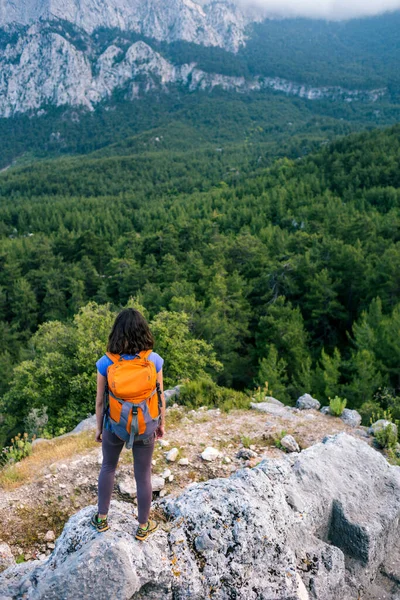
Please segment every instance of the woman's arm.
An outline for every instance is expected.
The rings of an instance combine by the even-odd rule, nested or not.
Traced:
[[[97,426],[96,437],[96,441],[101,442],[101,437],[103,425],[103,420],[104,398],[104,394],[106,382],[106,377],[102,375],[97,371],[97,383],[96,406],[96,416]]]
[[[163,373],[162,368],[157,374],[157,382],[158,382],[160,386],[162,403],[161,409],[161,413],[160,426],[164,428],[165,426],[165,416],[166,404],[163,387]]]

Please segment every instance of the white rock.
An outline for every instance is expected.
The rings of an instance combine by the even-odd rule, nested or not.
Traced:
[[[206,461],[213,461],[221,456],[221,452],[216,449],[216,448],[210,446],[205,448],[205,449],[201,454],[202,459]]]
[[[128,476],[121,480],[118,484],[118,488],[121,494],[128,496],[131,498],[136,498],[137,492],[136,482],[134,478]],[[156,475],[152,475],[151,478],[152,492],[158,492],[163,488],[165,484],[165,478],[161,476]]]
[[[290,452],[300,452],[300,448],[297,442],[294,437],[290,435],[285,435],[280,441],[281,445],[287,450]]]
[[[152,489],[153,492],[161,491],[164,488],[165,482],[164,478],[160,476],[156,475],[152,475],[151,479]]]
[[[172,472],[171,471],[169,468],[165,468],[162,474],[162,476],[165,480],[166,479],[170,476]]]
[[[48,530],[45,535],[43,539],[43,541],[48,542],[52,542],[54,541],[56,536],[55,537],[55,532],[51,530]]]
[[[185,466],[189,464],[189,459],[185,457],[179,460],[177,464],[181,466]]]
[[[172,474],[168,477],[168,481],[171,482],[173,481],[174,477],[174,475]]]
[[[15,560],[10,548],[5,542],[0,542],[0,572],[1,572],[14,565],[15,564]]]
[[[166,440],[161,438],[161,439],[158,440],[158,442],[161,447],[166,447],[170,445],[170,442]]]
[[[296,402],[296,408],[298,408],[301,410],[308,410],[310,409],[319,410],[321,406],[320,402],[316,399],[311,396],[310,394],[306,393],[298,398]]]
[[[340,417],[343,422],[348,425],[352,427],[357,427],[361,424],[362,420],[362,418],[358,411],[345,408],[343,411],[342,415]]]
[[[169,462],[175,462],[178,456],[179,452],[178,448],[174,447],[166,454],[166,460]]]
[[[232,462],[230,458],[231,457],[225,456],[223,458],[223,463],[228,464]]]

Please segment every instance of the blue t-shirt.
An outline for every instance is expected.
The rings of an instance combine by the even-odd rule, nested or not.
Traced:
[[[100,374],[106,377],[107,375],[107,370],[109,366],[113,364],[111,359],[107,355],[103,355],[96,363],[96,367]],[[164,361],[164,359],[158,354],[154,352],[151,352],[148,358],[155,364],[157,374],[161,371]],[[138,355],[122,354],[121,357],[127,360],[131,360]]]

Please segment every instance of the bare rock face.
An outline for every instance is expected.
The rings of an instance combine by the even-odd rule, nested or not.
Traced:
[[[244,29],[250,19],[233,3],[222,1],[201,4],[192,0],[119,0],[46,0],[39,2],[35,0],[0,0],[0,27],[10,23],[28,25],[39,20],[50,20],[59,19],[67,21],[89,33],[98,27],[115,28],[135,31],[147,37],[170,42],[182,40],[210,46],[219,46],[235,52],[244,43],[245,37]]]
[[[342,433],[331,437],[299,454],[260,462],[256,467],[239,469],[228,478],[217,478],[189,485],[179,497],[166,497],[159,502],[169,521],[143,543],[133,539],[137,522],[132,518],[130,506],[113,500],[109,517],[111,529],[100,535],[90,528],[89,521],[94,507],[85,508],[69,519],[49,559],[10,567],[0,577],[0,597],[57,600],[71,600],[77,597],[94,597],[98,600],[117,598],[124,600],[156,599],[161,600],[203,600],[210,596],[222,600],[234,597],[238,600],[351,600],[359,595],[366,600],[397,600],[400,593],[398,569],[400,558],[399,536],[400,502],[400,468],[390,466],[384,457],[364,442]]]

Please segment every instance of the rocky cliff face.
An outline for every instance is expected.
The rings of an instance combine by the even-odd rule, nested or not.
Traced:
[[[203,5],[191,0],[97,0],[0,0],[0,27],[10,23],[16,23],[25,25],[40,20],[63,19],[90,33],[97,27],[116,28],[135,31],[145,36],[169,42],[177,40],[184,40],[208,46],[220,46],[235,52],[245,41],[244,29],[249,20],[235,5],[225,0],[213,1]]]
[[[60,26],[56,27],[41,23],[33,25],[11,37],[0,54],[0,117],[9,117],[17,113],[37,110],[48,104],[58,106],[66,105],[87,107],[92,110],[97,103],[111,96],[115,90],[124,90],[126,98],[133,99],[152,90],[167,91],[169,85],[183,85],[191,92],[198,89],[210,90],[216,86],[229,90],[244,91],[254,91],[268,88],[285,93],[311,99],[322,98],[338,98],[350,101],[360,99],[374,100],[384,94],[386,90],[361,91],[336,88],[314,88],[275,78],[260,77],[247,80],[242,77],[231,77],[213,73],[207,73],[197,68],[195,63],[179,65],[174,65],[141,40],[128,46],[117,39],[99,52],[90,37],[75,37]]]
[[[94,506],[83,509],[69,520],[52,553],[46,561],[36,561],[10,568],[0,576],[0,596],[10,599],[18,598],[68,600],[78,597],[94,597],[100,600],[184,599],[201,600],[205,598],[248,600],[354,600],[398,599],[400,592],[400,550],[399,546],[400,492],[400,468],[390,466],[382,456],[364,442],[340,433],[302,452],[279,459],[261,461],[256,467],[240,469],[226,479],[220,477],[201,483],[192,484],[177,498],[168,497],[158,502],[166,520],[145,544],[133,538],[136,524],[128,504],[113,501],[110,513],[111,530],[102,534],[95,533],[88,524]]]

